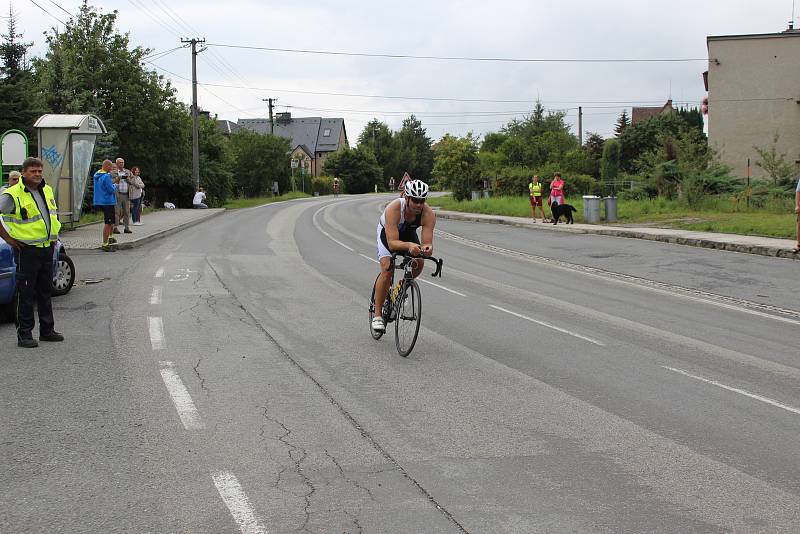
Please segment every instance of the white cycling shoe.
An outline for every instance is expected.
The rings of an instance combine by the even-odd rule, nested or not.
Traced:
[[[386,328],[385,323],[382,317],[374,317],[371,324],[373,331],[378,332],[385,332]]]

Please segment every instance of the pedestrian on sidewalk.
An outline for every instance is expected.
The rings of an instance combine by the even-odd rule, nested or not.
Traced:
[[[117,188],[116,195],[117,199],[115,221],[116,225],[112,233],[121,233],[117,227],[122,223],[124,224],[124,233],[133,233],[130,229],[130,210],[129,187],[129,178],[131,174],[129,170],[125,168],[125,160],[119,156],[116,160],[116,167],[112,169],[112,176],[117,176]]]
[[[140,176],[140,169],[137,165],[131,168],[131,175],[128,180],[129,188],[129,198],[131,202],[131,212],[132,224],[136,226],[142,225],[141,218],[141,213],[143,197],[143,191],[145,186]]]
[[[554,178],[550,185],[550,192],[548,204],[552,206],[553,203],[555,203],[562,206],[565,202],[564,188],[565,184],[560,172],[554,173]]]
[[[797,241],[796,245],[792,252],[796,254],[800,253],[800,178],[796,187],[795,198],[795,211],[797,219],[796,237]]]
[[[204,202],[206,195],[205,188],[199,187],[194,195],[193,202],[193,209],[207,209],[208,207]]]
[[[119,178],[112,176],[111,172],[113,165],[112,161],[107,159],[102,162],[102,167],[93,175],[93,205],[103,211],[104,219],[104,223],[102,235],[102,247],[104,251],[109,251],[116,240],[111,234],[113,229],[115,229],[115,223],[117,199],[116,195]]]
[[[57,240],[61,226],[53,190],[43,179],[43,163],[39,158],[29,157],[23,161],[21,180],[0,194],[0,211],[2,222],[0,226],[0,236],[13,248],[16,265],[16,306],[18,347],[35,348],[39,343],[33,338],[34,318],[34,304],[36,304],[39,320],[39,341],[59,342],[64,340],[64,336],[55,330],[51,297],[53,290],[53,268],[54,244]]]
[[[531,210],[531,217],[535,223],[536,221],[536,208],[538,205],[542,218],[542,222],[545,223],[545,217],[543,209],[542,189],[542,185],[539,181],[538,175],[534,175],[528,187],[529,187]]]

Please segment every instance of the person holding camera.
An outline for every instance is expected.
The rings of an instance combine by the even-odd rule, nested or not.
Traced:
[[[93,175],[93,205],[97,208],[102,209],[104,217],[104,223],[102,235],[102,250],[107,251],[112,250],[112,245],[116,243],[116,239],[111,235],[115,227],[115,223],[117,200],[117,184],[120,180],[120,176],[112,176],[111,172],[113,164],[107,159],[103,161],[101,168]]]

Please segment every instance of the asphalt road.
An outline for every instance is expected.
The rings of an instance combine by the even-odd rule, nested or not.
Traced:
[[[375,225],[386,195],[297,201],[232,212],[142,248],[109,254],[90,252],[72,255],[81,281],[71,293],[55,301],[57,325],[68,341],[31,350],[16,349],[12,325],[0,325],[1,351],[0,531],[5,532],[695,532],[800,530],[800,367],[800,298],[795,261],[599,236],[565,234],[444,220],[438,222],[434,253],[446,260],[442,279],[422,275],[423,317],[419,340],[409,359],[397,355],[391,334],[376,342],[368,334],[366,303],[375,275]]]

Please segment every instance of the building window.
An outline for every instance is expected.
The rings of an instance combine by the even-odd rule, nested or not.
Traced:
[[[323,132],[323,137],[330,137],[331,131],[331,130],[326,128]]]

